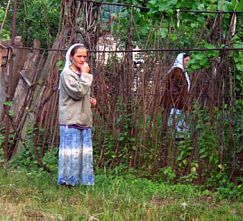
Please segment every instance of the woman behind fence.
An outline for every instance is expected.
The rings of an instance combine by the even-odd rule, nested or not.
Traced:
[[[162,121],[163,131],[166,135],[168,126],[172,126],[176,131],[176,137],[179,137],[178,134],[188,128],[184,120],[184,114],[188,109],[188,103],[189,93],[191,82],[189,77],[185,69],[188,64],[190,58],[188,54],[184,53],[178,54],[174,63],[170,70],[168,72],[167,78],[166,89],[164,95],[162,99],[163,112]]]
[[[60,134],[59,154],[58,165],[58,184],[63,185],[74,186],[79,184],[88,185],[94,185],[93,159],[92,134],[91,135],[92,117],[91,106],[96,106],[96,99],[90,97],[90,93],[93,77],[90,73],[90,68],[87,62],[87,49],[81,44],[73,44],[68,50],[66,54],[66,61],[65,66],[60,76],[59,93],[59,112]]]

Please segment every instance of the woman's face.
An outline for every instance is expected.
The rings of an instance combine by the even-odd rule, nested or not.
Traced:
[[[189,55],[187,58],[186,56],[183,60],[185,68],[186,67],[188,66],[188,63],[190,59]]]
[[[73,56],[72,58],[71,56],[72,64],[73,65],[79,70],[81,70],[82,65],[86,62],[87,58],[87,50],[84,48],[78,48]]]

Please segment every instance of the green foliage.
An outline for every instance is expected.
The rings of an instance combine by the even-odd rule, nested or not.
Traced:
[[[235,184],[235,183],[228,181],[230,180],[228,175],[224,172],[220,172],[216,173],[216,172],[211,176],[213,177],[208,178],[207,182],[205,186],[207,188],[214,188],[217,193],[218,193],[217,198],[218,199],[220,200],[225,199],[237,200],[237,199],[241,201],[243,200],[243,187],[242,182],[239,182],[239,184]]]
[[[3,9],[4,8],[0,8],[0,21],[2,22],[4,18],[5,13]]]
[[[243,55],[243,51],[237,51],[239,52],[234,52],[233,56],[233,60],[235,65],[235,72],[236,90],[237,95],[242,96],[243,94],[243,58],[242,60]],[[234,47],[237,48],[243,48],[243,43],[239,36],[237,35],[236,35],[233,40],[234,42]],[[242,32],[242,37],[243,35],[243,30]]]
[[[173,8],[175,8],[177,1],[178,0],[165,1],[167,0],[151,0],[148,2],[148,6],[150,10],[149,9],[149,14],[153,15],[154,16],[158,16],[161,12],[165,12],[169,14],[172,14],[173,12]]]
[[[24,168],[28,170],[38,171],[39,170],[39,166],[37,161],[35,155],[34,151],[33,146],[32,147],[28,147],[24,149],[21,150],[19,154],[13,157],[9,164],[11,168],[12,167],[15,168],[20,168],[18,167]]]
[[[43,160],[43,164],[44,164],[46,168],[48,168],[51,173],[53,174],[57,174],[57,170],[58,166],[57,168],[58,163],[57,165],[58,157],[58,147],[54,147],[56,148],[53,148],[48,151],[46,151],[44,156],[42,160]]]
[[[11,107],[12,105],[12,101],[5,101],[3,104],[4,106]]]
[[[190,55],[191,59],[190,60],[188,71],[191,72],[205,68],[209,68],[211,65],[211,64],[210,60],[219,57],[219,52],[217,51],[212,50],[212,51],[199,52],[195,52]],[[211,49],[216,47],[212,44],[207,43],[205,42],[206,43],[201,43],[202,46],[199,47],[204,48]]]
[[[2,29],[0,33],[0,39],[4,41],[6,41],[10,39],[10,32],[8,30],[4,29]]]
[[[230,2],[213,0],[200,2],[195,0],[184,0],[180,1],[174,0],[149,0],[147,5],[148,11],[135,8],[124,9],[119,12],[118,21],[114,23],[113,32],[122,40],[121,45],[125,45],[127,38],[130,16],[133,15],[134,32],[132,42],[144,48],[156,47],[160,48],[167,47],[185,48],[190,47],[206,48],[229,47],[220,41],[214,43],[208,42],[207,38],[203,35],[201,42],[198,41],[200,32],[208,33],[209,29],[207,25],[208,19],[214,21],[215,15],[196,14],[180,12],[176,14],[176,9],[215,10],[242,10],[242,5],[236,0]],[[177,155],[176,164],[178,168],[179,176],[170,166],[162,169],[155,178],[170,183],[178,178],[184,182],[193,182],[199,178],[199,170],[204,164],[202,176],[213,178],[206,181],[210,187],[214,187],[221,183],[218,189],[224,196],[228,192],[232,193],[233,189],[232,184],[228,181],[227,172],[231,157],[226,159],[226,163],[222,165],[219,160],[219,150],[220,144],[218,134],[211,122],[215,120],[215,115],[211,120],[207,111],[196,107],[192,115],[195,116],[194,131],[189,131],[184,134],[186,139],[175,146]],[[104,150],[105,166],[115,165],[119,164],[115,171],[118,175],[128,170],[132,154],[136,153],[145,162],[139,162],[146,175],[150,173],[151,165],[155,155],[159,152],[160,144],[161,121],[159,113],[151,131],[145,142],[141,142],[145,135],[142,127],[143,119],[139,119],[135,125],[131,125],[132,114],[128,110],[127,105],[119,97],[115,106],[116,118],[113,123],[115,128],[110,130],[105,127],[106,122],[102,122],[100,132],[103,139],[96,147],[103,145]],[[44,47],[50,47],[57,32],[60,12],[60,1],[36,0],[19,1],[17,19],[17,34],[24,37],[26,46],[31,45],[34,38],[40,39]],[[29,139],[25,144],[25,148],[10,164],[15,167],[22,166],[31,169],[38,170],[39,166],[36,160],[33,143],[34,131],[29,132]],[[236,83],[236,96],[243,96],[243,54],[240,50],[230,54],[230,61],[234,68],[230,69]],[[233,126],[236,143],[236,154],[242,153],[243,133],[243,104],[242,99],[237,99],[234,114]],[[206,52],[195,52],[191,54],[189,72],[211,67],[211,60],[216,59],[219,55],[218,51],[208,51]],[[53,148],[45,153],[43,160],[45,166],[55,173],[57,169],[57,149]],[[237,20],[237,32],[232,41],[233,47],[243,47],[242,42],[243,31]],[[11,22],[11,11],[7,23],[0,35],[1,40],[9,38]],[[223,134],[229,134],[223,124],[230,125],[229,119],[225,119],[220,124]],[[228,27],[229,15],[223,15],[223,27]],[[141,6],[141,1],[132,0],[123,2]],[[0,7],[0,24],[4,16],[4,8]],[[100,155],[99,148],[95,148],[95,155],[97,159]],[[58,61],[56,65],[61,70],[64,62]],[[226,148],[230,147],[230,139],[225,138]],[[145,130],[149,129],[149,115],[147,118]],[[131,133],[131,129],[137,130],[137,137]],[[13,106],[10,101],[3,104],[8,107]],[[215,110],[218,116],[224,115],[219,110]],[[194,143],[190,137],[196,133]],[[226,34],[224,31],[221,35],[225,38]],[[225,110],[228,117],[230,110]],[[4,138],[0,136],[0,144]],[[10,117],[15,113],[9,112]],[[242,187],[235,188],[240,191]],[[144,149],[140,148],[142,143]],[[133,104],[129,104],[133,109]],[[226,188],[221,188],[224,184]]]
[[[206,123],[200,130],[200,134],[198,140],[199,155],[200,159],[203,159],[209,157],[210,163],[217,164],[218,162],[218,160],[215,161],[213,156],[218,156],[217,148],[218,146],[217,138],[216,137],[214,131],[212,127],[209,123]]]
[[[33,173],[20,170],[13,170],[0,168],[0,201],[3,202],[0,206],[0,219],[3,220],[73,220],[135,220],[133,221],[162,220],[168,221],[175,220],[240,220],[242,213],[242,204],[239,199],[232,201],[218,192],[211,192],[207,190],[203,190],[192,185],[170,185],[162,183],[158,183],[145,179],[137,178],[130,174],[120,176],[116,176],[100,171],[96,175],[96,181],[95,186],[91,187],[82,186],[70,188],[62,186],[57,186],[55,177],[49,176],[43,172],[38,176]]]
[[[4,154],[3,147],[4,141],[4,137],[0,132],[0,166],[4,163],[5,159],[4,158]]]
[[[243,152],[243,100],[241,99],[236,101],[236,107],[234,113],[234,126],[236,141],[236,148],[237,146],[236,153],[238,154]]]
[[[4,142],[4,135],[0,133],[0,146],[1,148]]]
[[[46,0],[37,0],[33,1],[31,0],[21,2],[19,6],[22,10],[18,14],[18,23],[17,30],[19,35],[23,36],[27,44],[32,44],[33,39],[38,39],[42,42],[43,46],[51,47],[51,45],[55,37],[58,30],[58,26],[60,9],[60,2],[55,0],[50,1]]]
[[[45,154],[42,159],[43,165],[38,162],[36,157],[36,149],[35,151],[36,146],[34,144],[34,137],[33,129],[29,128],[27,134],[28,132],[28,141],[24,143],[25,147],[20,150],[18,154],[14,155],[14,156],[10,161],[7,166],[12,169],[16,169],[26,171],[33,176],[37,176],[35,177],[38,178],[49,172],[50,175],[52,175],[56,176],[57,172],[57,170],[58,148],[53,148],[48,151],[45,152]]]
[[[117,23],[113,23],[113,35],[117,34],[122,42],[126,42],[127,38],[130,16],[132,16],[133,30],[133,41],[134,45],[138,45],[143,48],[150,48],[156,46],[160,48],[164,48],[164,45],[179,48],[186,48],[201,47],[210,48],[221,47],[222,41],[218,40],[214,45],[210,45],[210,42],[206,42],[202,44],[203,38],[198,41],[200,33],[206,35],[210,32],[209,21],[215,19],[215,14],[211,14],[197,13],[197,14],[178,11],[178,14],[176,9],[207,10],[241,11],[242,7],[237,0],[229,1],[207,1],[199,2],[195,0],[186,1],[184,0],[181,1],[173,0],[168,1],[164,0],[150,0],[145,3],[138,0],[131,1],[127,0],[125,3],[141,6],[146,6],[149,10],[145,10],[137,8],[125,8],[117,15],[118,21]],[[219,55],[208,55],[216,52],[212,51],[208,51],[203,55],[199,52],[197,56],[192,61],[193,65],[192,70],[197,70],[203,67],[208,67],[210,63],[209,57],[216,57]],[[230,15],[228,14],[223,14],[222,24],[225,30],[228,30]],[[239,14],[237,26],[238,24],[237,32],[242,33],[240,20],[243,18]],[[223,36],[225,38],[228,31],[224,31]]]
[[[206,109],[201,109],[199,105],[195,103],[191,119],[192,123],[190,124],[190,128],[186,135],[184,140],[180,141],[177,145],[178,152],[176,160],[180,175],[178,180],[181,182],[191,182],[196,181],[199,177],[199,169],[201,170],[200,177],[205,176],[205,178],[212,177],[225,169],[225,165],[221,165],[219,161],[220,154],[219,153],[219,147],[220,147],[217,133],[214,127],[210,122],[213,122],[212,117],[210,117]],[[190,137],[194,136],[193,141]],[[187,172],[185,175],[185,170]]]
[[[6,101],[2,103],[4,104],[3,105],[9,108],[11,108],[12,106],[12,101]],[[8,111],[8,113],[10,117],[14,117],[14,111],[10,109]]]
[[[171,167],[166,167],[164,168],[163,168],[156,174],[155,179],[161,182],[172,183],[174,182],[176,178],[176,174],[175,173]]]
[[[59,71],[61,72],[63,69],[65,64],[63,60],[60,60],[56,62],[56,65]]]
[[[198,144],[199,155],[200,159],[203,159],[214,155],[218,155],[217,150],[218,145],[216,133],[215,134],[214,128],[210,121],[210,117],[206,109],[201,109],[199,106],[195,105],[195,110],[194,108],[193,114],[196,120],[195,122],[195,126],[198,134],[198,140],[197,144]]]
[[[54,0],[50,1],[46,0],[26,0],[18,2],[17,20],[17,24],[16,29],[17,35],[23,36],[25,46],[33,46],[33,39],[39,39],[41,42],[43,47],[51,47],[55,37],[58,30],[59,24],[60,2],[59,0]],[[7,17],[6,26],[4,30],[1,34],[1,38],[9,37],[9,30],[11,30],[11,23],[13,14],[12,10],[10,10]],[[5,7],[5,2],[1,3],[0,2],[0,6]],[[0,8],[0,24],[1,22],[1,15],[2,13]],[[12,5],[9,7],[12,8]]]
[[[18,153],[14,155],[9,163],[9,166],[13,168],[23,168],[27,170],[28,171],[32,170],[33,171],[41,171],[42,169],[38,163],[37,159],[36,158],[35,148],[34,141],[35,136],[34,129],[33,130],[32,126],[29,126],[26,133],[27,133],[26,140],[23,144],[24,146],[20,149]]]
[[[182,169],[183,168],[188,165],[188,159],[191,155],[193,148],[191,144],[191,141],[189,140],[184,140],[186,141],[181,141],[178,145],[178,153],[177,157],[178,167]]]
[[[1,30],[0,31],[0,40],[4,40],[3,41],[9,40],[10,36],[10,34],[9,30],[8,30],[4,28]],[[0,6],[0,23],[1,25],[4,19],[5,13],[4,8]]]
[[[103,143],[105,151],[105,156],[107,160],[106,164],[110,164],[114,159],[119,162],[124,164],[122,168],[127,167],[124,165],[128,165],[129,158],[127,158],[128,153],[133,150],[134,151],[136,150],[136,146],[137,142],[135,138],[130,135],[131,127],[131,114],[127,112],[126,107],[123,102],[121,98],[117,98],[117,101],[115,107],[115,113],[117,113],[116,121],[114,122],[114,126],[115,126],[114,130],[109,133],[106,132],[105,136],[104,137],[104,143]],[[101,133],[105,133],[105,131],[101,131]]]

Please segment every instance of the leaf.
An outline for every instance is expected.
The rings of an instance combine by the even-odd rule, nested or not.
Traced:
[[[167,11],[169,9],[168,5],[164,4],[160,4],[162,5],[159,5],[159,10],[160,12]]]
[[[12,106],[12,102],[11,101],[7,101],[2,104],[5,106],[11,107]]]
[[[166,28],[162,28],[161,31],[161,36],[162,38],[166,38],[168,31],[168,29]]]
[[[146,35],[147,35],[148,31],[148,25],[147,27],[146,25],[142,27],[141,30],[141,34]]]
[[[243,43],[236,43],[232,46],[234,46],[234,48],[243,48]]]
[[[189,66],[192,68],[190,69],[195,70],[200,69],[200,66],[195,64]]]
[[[0,22],[2,22],[4,17],[4,13],[5,15],[4,10],[0,9]]]
[[[204,47],[208,49],[214,48],[216,47],[212,44],[206,43],[205,42]]]
[[[202,154],[204,155],[200,155],[201,160],[202,159],[207,157],[207,154]]]
[[[170,34],[170,40],[174,42],[175,41],[177,40],[177,35],[175,34]]]
[[[56,66],[57,66],[59,70],[62,70],[64,66],[64,61],[60,60],[56,62]]]
[[[204,59],[199,60],[199,64],[202,66],[206,65],[208,61],[206,61],[208,60],[204,58]]]
[[[243,64],[238,64],[240,63],[236,64],[236,67],[238,71],[243,71]],[[240,75],[237,76],[238,80],[241,80],[242,78],[242,76],[238,76]]]

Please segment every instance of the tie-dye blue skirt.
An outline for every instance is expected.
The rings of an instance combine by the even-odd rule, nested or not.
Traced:
[[[93,154],[92,139],[91,128],[83,129],[71,128],[67,126],[60,126],[60,143],[59,148],[58,171],[58,185],[71,185],[73,186],[81,184],[86,185],[94,185],[93,158]]]

